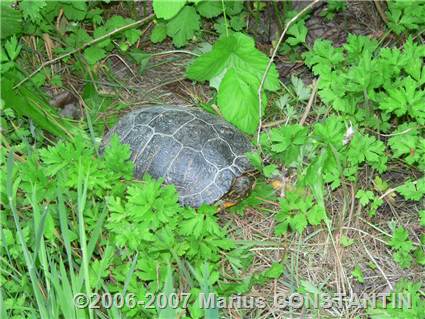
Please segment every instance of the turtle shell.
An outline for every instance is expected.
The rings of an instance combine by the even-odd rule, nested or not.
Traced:
[[[233,180],[251,168],[249,161],[244,154],[252,150],[252,145],[246,136],[236,128],[221,118],[197,108],[177,106],[151,106],[132,111],[121,118],[115,127],[111,129],[105,137],[102,144],[106,145],[111,137],[115,132],[120,138],[122,143],[129,145],[131,150],[131,159],[135,165],[135,178],[141,178],[146,173],[156,178],[163,177],[166,184],[174,184],[179,194],[181,204],[197,207],[204,203],[211,204],[219,199],[230,190]]]

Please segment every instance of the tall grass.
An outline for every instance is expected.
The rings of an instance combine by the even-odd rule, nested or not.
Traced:
[[[7,165],[6,188],[9,206],[12,213],[20,249],[23,254],[27,273],[22,275],[28,275],[31,283],[34,303],[27,306],[29,317],[45,319],[71,319],[100,318],[121,318],[121,314],[115,310],[108,310],[105,315],[99,311],[95,314],[92,309],[80,309],[74,306],[74,295],[83,292],[89,296],[93,290],[91,284],[98,289],[103,285],[99,277],[94,279],[91,283],[89,273],[89,261],[91,260],[101,233],[106,216],[106,209],[101,212],[88,242],[85,229],[84,214],[84,209],[86,205],[88,177],[80,174],[77,192],[77,215],[79,240],[77,253],[75,245],[71,245],[69,213],[65,204],[64,192],[62,188],[63,182],[57,179],[57,201],[53,204],[53,212],[57,213],[60,228],[59,241],[64,246],[50,245],[46,241],[45,231],[46,219],[49,210],[47,206],[41,207],[37,200],[37,185],[32,186],[31,198],[27,198],[31,204],[34,239],[29,247],[26,242],[16,204],[16,191],[21,180],[14,177],[14,163],[13,150],[11,150],[8,157]],[[0,286],[0,318],[9,318],[4,302],[4,291]],[[101,260],[101,268],[106,269],[108,265],[105,259]],[[0,235],[4,244],[4,236],[1,222],[0,225]],[[108,246],[106,250],[111,254],[112,246]],[[77,256],[81,253],[82,259]]]

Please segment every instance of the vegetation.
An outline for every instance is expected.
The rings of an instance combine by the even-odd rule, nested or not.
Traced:
[[[1,112],[0,318],[234,318],[239,317],[266,318],[273,311],[281,311],[278,315],[298,317],[300,309],[283,308],[277,310],[270,305],[277,292],[299,293],[380,292],[385,285],[390,291],[411,294],[411,307],[395,307],[390,297],[371,309],[338,308],[302,309],[313,317],[425,318],[425,91],[425,1],[391,1],[375,4],[383,29],[365,36],[348,32],[342,44],[320,36],[309,43],[315,1],[300,11],[292,2],[178,0],[149,2],[8,0],[1,2]],[[216,206],[180,207],[176,188],[146,175],[143,180],[134,180],[129,148],[114,137],[104,151],[99,150],[101,138],[126,110],[142,102],[157,102],[156,90],[164,88],[208,111],[219,114],[250,137],[257,150],[247,155],[258,172],[253,192],[236,206],[221,210]],[[224,309],[203,307],[198,297],[212,293],[222,297],[238,295],[264,297],[265,306],[248,309]],[[81,117],[70,119],[48,100],[65,89],[74,94]],[[319,15],[325,22],[351,10],[344,1],[327,1]],[[277,31],[265,45],[258,40],[273,19]],[[174,81],[164,76],[157,87],[149,79],[173,73],[183,77]],[[305,68],[300,74],[283,71],[285,63]],[[127,73],[121,78],[114,68],[113,59],[124,65]],[[136,86],[128,78],[143,79],[145,87]],[[186,89],[176,94],[174,84],[183,82]],[[166,65],[166,72],[149,73]],[[76,296],[88,297],[79,304]]]

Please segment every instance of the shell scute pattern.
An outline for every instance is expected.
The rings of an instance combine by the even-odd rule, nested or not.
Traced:
[[[204,145],[202,152],[207,160],[212,163],[213,163],[220,169],[227,167],[233,163],[234,155],[228,143],[221,139],[217,138],[213,139],[207,141]]]
[[[156,178],[163,177],[166,183],[174,184],[180,196],[180,202],[185,205],[197,207],[204,203],[213,203],[229,191],[234,178],[239,176],[250,168],[249,162],[243,154],[251,150],[252,146],[249,141],[242,133],[219,117],[195,108],[176,106],[153,106],[139,109],[124,116],[118,123],[104,138],[104,144],[108,142],[113,132],[117,133],[123,143],[129,144],[132,153],[131,158],[135,164],[135,177],[140,178],[146,173]]]
[[[149,122],[149,126],[155,128],[155,132],[158,133],[173,135],[181,126],[191,121],[194,117],[190,114],[186,112],[176,111],[171,110],[162,113],[157,116]]]
[[[216,137],[215,132],[211,132],[211,128],[202,121],[197,118],[195,118],[178,129],[174,135],[175,138],[185,146],[201,151],[202,148],[210,139]]]

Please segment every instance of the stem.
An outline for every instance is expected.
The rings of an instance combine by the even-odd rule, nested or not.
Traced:
[[[268,73],[279,48],[289,28],[294,22],[314,5],[320,1],[318,0],[314,0],[307,6],[291,19],[289,21],[286,25],[284,30],[283,30],[270,58],[266,68],[263,74],[258,90],[259,112],[259,123],[257,131],[257,143],[259,146],[260,139],[260,135],[262,123],[262,93],[264,84]]]
[[[226,28],[226,36],[229,36],[229,33],[228,28],[229,28],[227,19],[226,15],[226,11],[225,7],[224,0],[222,0],[221,3],[222,3],[222,7],[224,19],[225,24]]]

